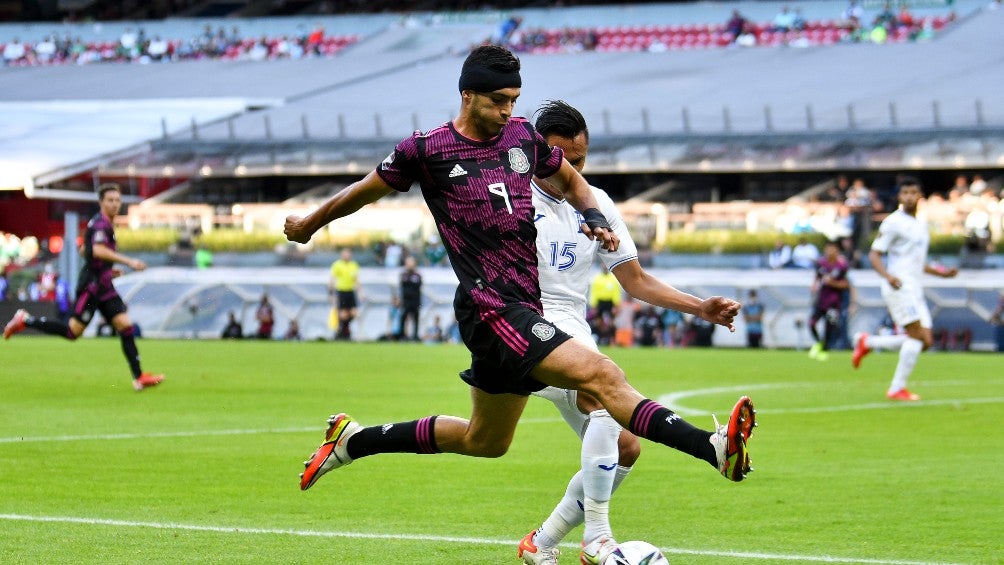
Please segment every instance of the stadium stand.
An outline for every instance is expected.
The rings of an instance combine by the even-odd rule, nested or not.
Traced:
[[[274,232],[285,214],[325,198],[377,164],[395,142],[415,129],[429,129],[452,117],[456,110],[456,74],[459,58],[471,45],[499,38],[544,37],[521,54],[526,85],[516,111],[528,115],[543,99],[564,98],[583,110],[592,127],[588,177],[614,194],[644,233],[717,228],[772,230],[835,229],[841,206],[803,193],[844,173],[863,176],[882,193],[893,186],[897,171],[908,170],[925,178],[930,191],[947,189],[955,173],[983,174],[996,194],[1004,181],[1004,79],[994,50],[1004,11],[988,9],[986,0],[910,2],[913,24],[891,28],[882,45],[869,40],[842,21],[843,2],[703,2],[506,9],[482,11],[324,15],[318,4],[270,3],[283,13],[310,11],[311,15],[248,18],[248,2],[235,2],[227,17],[108,21],[26,22],[0,25],[1,54],[16,40],[22,51],[0,75],[0,190],[0,228],[21,233],[61,233],[65,213],[76,212],[85,219],[95,183],[114,179],[127,186],[128,226],[184,226],[195,219],[204,230],[235,227]],[[427,214],[413,193],[381,204],[367,220],[369,226],[339,225],[339,229],[396,229],[405,236],[428,233]],[[928,211],[941,231],[965,235],[970,212],[957,203],[932,203]],[[745,16],[754,47],[742,49],[724,27],[733,9]],[[779,31],[772,20],[786,4],[799,7],[806,23],[801,31]],[[176,2],[188,16],[218,9],[224,2]],[[865,2],[865,22],[870,27],[880,16],[882,2]],[[338,2],[336,8],[385,6],[389,3]],[[989,229],[1000,231],[1000,205],[988,217]],[[137,17],[144,5],[133,3],[116,17]],[[78,39],[84,47],[75,60],[64,50]],[[283,38],[296,38],[301,52],[282,46]],[[274,253],[259,264],[277,264]],[[321,29],[323,41],[310,38]]]

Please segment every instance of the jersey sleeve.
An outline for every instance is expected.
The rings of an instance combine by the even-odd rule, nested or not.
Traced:
[[[872,244],[871,249],[883,253],[887,253],[895,239],[897,234],[895,216],[889,215],[879,226],[878,234]]]
[[[562,150],[558,147],[550,147],[538,132],[534,129],[533,133],[537,159],[535,165],[535,175],[541,178],[545,178],[554,175],[560,168],[564,159]]]
[[[378,176],[391,187],[401,192],[407,192],[413,183],[419,176],[419,154],[416,136],[414,135],[401,141],[376,169]]]
[[[94,230],[91,237],[91,244],[93,245],[97,244],[108,245],[111,241],[111,233],[110,226],[102,225],[97,225]]]
[[[611,198],[602,189],[591,187],[599,205],[600,210],[609,222],[611,229],[620,241],[617,251],[610,252],[600,249],[598,253],[601,261],[611,272],[616,267],[625,262],[638,259],[638,252],[636,244],[633,239],[622,216]]]

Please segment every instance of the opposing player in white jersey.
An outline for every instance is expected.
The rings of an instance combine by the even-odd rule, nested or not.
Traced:
[[[924,273],[948,278],[956,276],[958,270],[928,265],[929,230],[925,222],[916,217],[918,203],[923,194],[919,181],[912,177],[901,178],[898,196],[900,207],[882,222],[869,254],[870,264],[882,278],[881,293],[895,324],[907,333],[890,335],[875,335],[859,334],[855,340],[855,349],[852,356],[852,367],[858,368],[863,357],[873,349],[899,349],[899,359],[886,397],[893,400],[916,401],[920,396],[907,390],[907,384],[920,353],[932,345],[932,318],[924,297],[921,280]],[[887,263],[883,264],[882,255],[887,255]]]
[[[601,210],[620,240],[620,246],[615,252],[605,252],[578,231],[582,218],[545,179],[535,179],[533,188],[540,288],[545,318],[575,338],[596,348],[585,316],[590,276],[595,258],[599,257],[630,295],[651,304],[696,315],[734,330],[731,321],[741,307],[738,302],[721,297],[713,297],[703,301],[662,282],[643,270],[638,260],[637,249],[614,203],[604,191],[591,187]],[[519,544],[518,555],[527,564],[557,564],[557,544],[575,527],[585,522],[580,561],[584,564],[599,564],[616,545],[608,519],[608,505],[611,494],[627,475],[641,453],[638,438],[620,427],[594,397],[576,391],[548,387],[534,394],[553,402],[567,422],[582,440],[581,470],[573,476],[561,501],[539,528],[527,534]],[[550,146],[559,146],[572,167],[582,171],[588,151],[588,131],[584,118],[576,109],[561,101],[549,101],[538,110],[535,126]],[[749,400],[744,398],[734,408],[739,410]]]

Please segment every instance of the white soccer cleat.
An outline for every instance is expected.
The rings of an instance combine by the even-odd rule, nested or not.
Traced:
[[[587,544],[583,540],[580,555],[580,563],[583,565],[600,565],[604,564],[608,556],[617,549],[618,544],[612,537],[606,536],[602,536]]]

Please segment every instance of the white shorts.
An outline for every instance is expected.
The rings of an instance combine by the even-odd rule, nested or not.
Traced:
[[[921,326],[928,329],[932,328],[932,318],[923,293],[923,288],[917,282],[902,280],[902,286],[896,291],[888,282],[883,280],[881,284],[881,294],[888,308],[890,315],[897,326],[902,328],[911,323],[919,321]]]
[[[549,386],[532,394],[551,401],[559,411],[564,420],[581,439],[585,431],[589,419],[587,414],[583,414],[577,407],[577,391],[558,388]],[[549,311],[545,309],[545,318],[554,324],[560,329],[594,350],[599,351],[591,333],[589,326],[581,316],[557,311]]]

